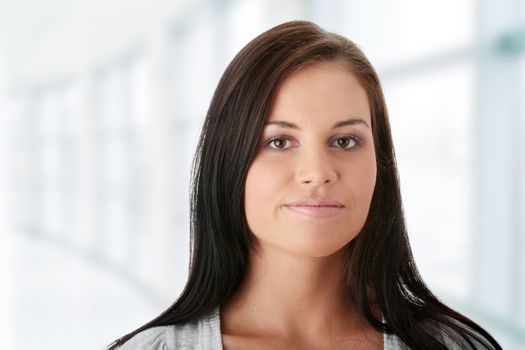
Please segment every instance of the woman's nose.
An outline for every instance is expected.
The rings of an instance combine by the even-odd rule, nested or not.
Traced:
[[[303,156],[298,160],[296,178],[300,184],[319,184],[333,183],[337,178],[337,174],[327,149],[304,152]]]

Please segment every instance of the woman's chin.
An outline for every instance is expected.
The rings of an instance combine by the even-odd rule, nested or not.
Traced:
[[[326,240],[310,240],[304,239],[304,240],[292,242],[287,242],[287,244],[282,244],[283,242],[277,245],[273,244],[268,247],[268,249],[275,249],[287,253],[292,256],[296,256],[299,258],[323,258],[332,256],[340,252],[347,246],[348,242],[326,242]]]

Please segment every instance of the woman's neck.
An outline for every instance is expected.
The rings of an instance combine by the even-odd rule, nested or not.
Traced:
[[[264,336],[286,339],[309,337],[335,339],[348,335],[350,329],[359,329],[364,326],[362,317],[348,303],[343,292],[344,273],[343,268],[343,250],[329,257],[303,257],[295,256],[276,248],[267,248],[251,255],[249,268],[242,284],[229,302],[221,307],[221,315],[224,332],[234,334],[258,334]]]

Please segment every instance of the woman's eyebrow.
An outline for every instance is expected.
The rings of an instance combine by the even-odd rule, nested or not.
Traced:
[[[362,119],[358,118],[350,118],[352,119],[348,119],[337,122],[332,126],[332,129],[334,129],[349,125],[357,125],[361,124],[364,125],[369,128],[369,127],[366,121]],[[276,125],[283,128],[295,129],[300,130],[300,128],[295,124],[290,122],[277,120],[278,121],[271,121],[265,124],[265,126],[272,125]]]

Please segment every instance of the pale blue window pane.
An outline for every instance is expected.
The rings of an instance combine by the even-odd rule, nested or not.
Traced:
[[[36,129],[35,135],[37,163],[38,165],[33,175],[36,182],[36,186],[39,190],[38,206],[39,224],[39,233],[60,240],[64,238],[63,221],[64,202],[62,186],[64,165],[61,145],[61,141],[63,137],[62,123],[63,119],[63,112],[59,90],[51,86],[50,88],[39,93],[37,100]]]
[[[122,70],[116,67],[106,71],[102,71],[97,78],[97,101],[98,105],[97,116],[100,129],[108,131],[119,129],[122,125],[123,121],[122,90],[124,82],[123,79]]]
[[[173,64],[171,65],[173,72],[173,80],[171,85],[174,91],[174,99],[172,106],[175,115],[175,119],[198,124],[204,118],[208,105],[202,101],[210,101],[221,74],[225,67],[220,67],[220,73],[216,65],[219,56],[217,52],[220,46],[227,45],[228,41],[223,38],[219,39],[213,35],[216,29],[214,26],[215,22],[211,13],[204,13],[197,21],[196,26],[190,28],[186,31],[174,37],[174,44],[172,48]]]
[[[149,231],[152,226],[151,217],[151,174],[156,162],[152,158],[152,150],[151,143],[153,138],[152,129],[158,121],[158,111],[152,108],[151,63],[147,55],[135,57],[132,63],[128,65],[127,76],[129,84],[125,85],[128,90],[126,97],[127,113],[126,120],[128,132],[125,139],[126,163],[126,187],[123,191],[124,195],[123,199],[128,225],[126,233],[126,250],[124,254],[126,261],[126,268],[138,278],[145,265],[144,258],[149,236],[151,236]]]
[[[246,1],[236,1],[233,5],[229,12],[229,19],[227,24],[229,28],[230,42],[230,46],[228,54],[231,58],[245,45],[262,31],[265,27],[265,12],[266,8],[264,0],[248,0]],[[238,29],[242,27],[242,31]]]
[[[42,220],[39,234],[43,234],[49,237],[60,238],[63,233],[62,227],[63,223],[62,211],[63,205],[60,187],[51,185],[48,182],[43,189],[42,194],[42,205],[41,209]]]
[[[520,276],[516,276],[521,282],[520,295],[524,296],[525,294],[525,98],[521,98],[521,118],[518,119],[521,121],[520,129],[521,127],[521,136],[518,141],[519,147],[520,147],[521,161],[520,173],[521,181],[520,185],[521,195],[520,208],[522,213],[521,218],[519,237],[519,241],[521,241],[521,260],[519,263],[521,267],[518,271],[520,271]],[[520,91],[525,95],[525,55],[522,55],[521,62],[521,81],[520,79],[521,85]],[[525,330],[525,297],[520,298],[521,304],[521,311],[519,315],[519,318],[521,322],[522,329]],[[525,19],[525,0],[523,3],[523,16]],[[522,344],[525,348],[525,340],[523,340]]]
[[[470,132],[472,110],[473,68],[469,65],[458,65],[439,70],[435,70],[398,80],[388,81],[385,85],[385,91],[400,174],[401,186],[409,235],[416,262],[424,278],[437,293],[441,291],[454,296],[463,298],[468,295],[469,279],[470,199],[470,187],[471,137]]]
[[[129,105],[129,122],[134,129],[145,131],[149,127],[151,126],[151,116],[148,111],[151,106],[151,86],[149,83],[152,68],[149,61],[143,57],[130,64],[128,75],[130,93],[129,91],[130,98]]]
[[[339,25],[342,33],[360,45],[372,61],[375,66],[382,67],[413,60],[435,54],[440,54],[449,50],[471,44],[474,37],[475,0],[457,1],[453,0],[435,1],[401,0],[396,1],[380,0],[365,1],[361,0],[341,1],[341,10],[344,14],[344,18]]]

